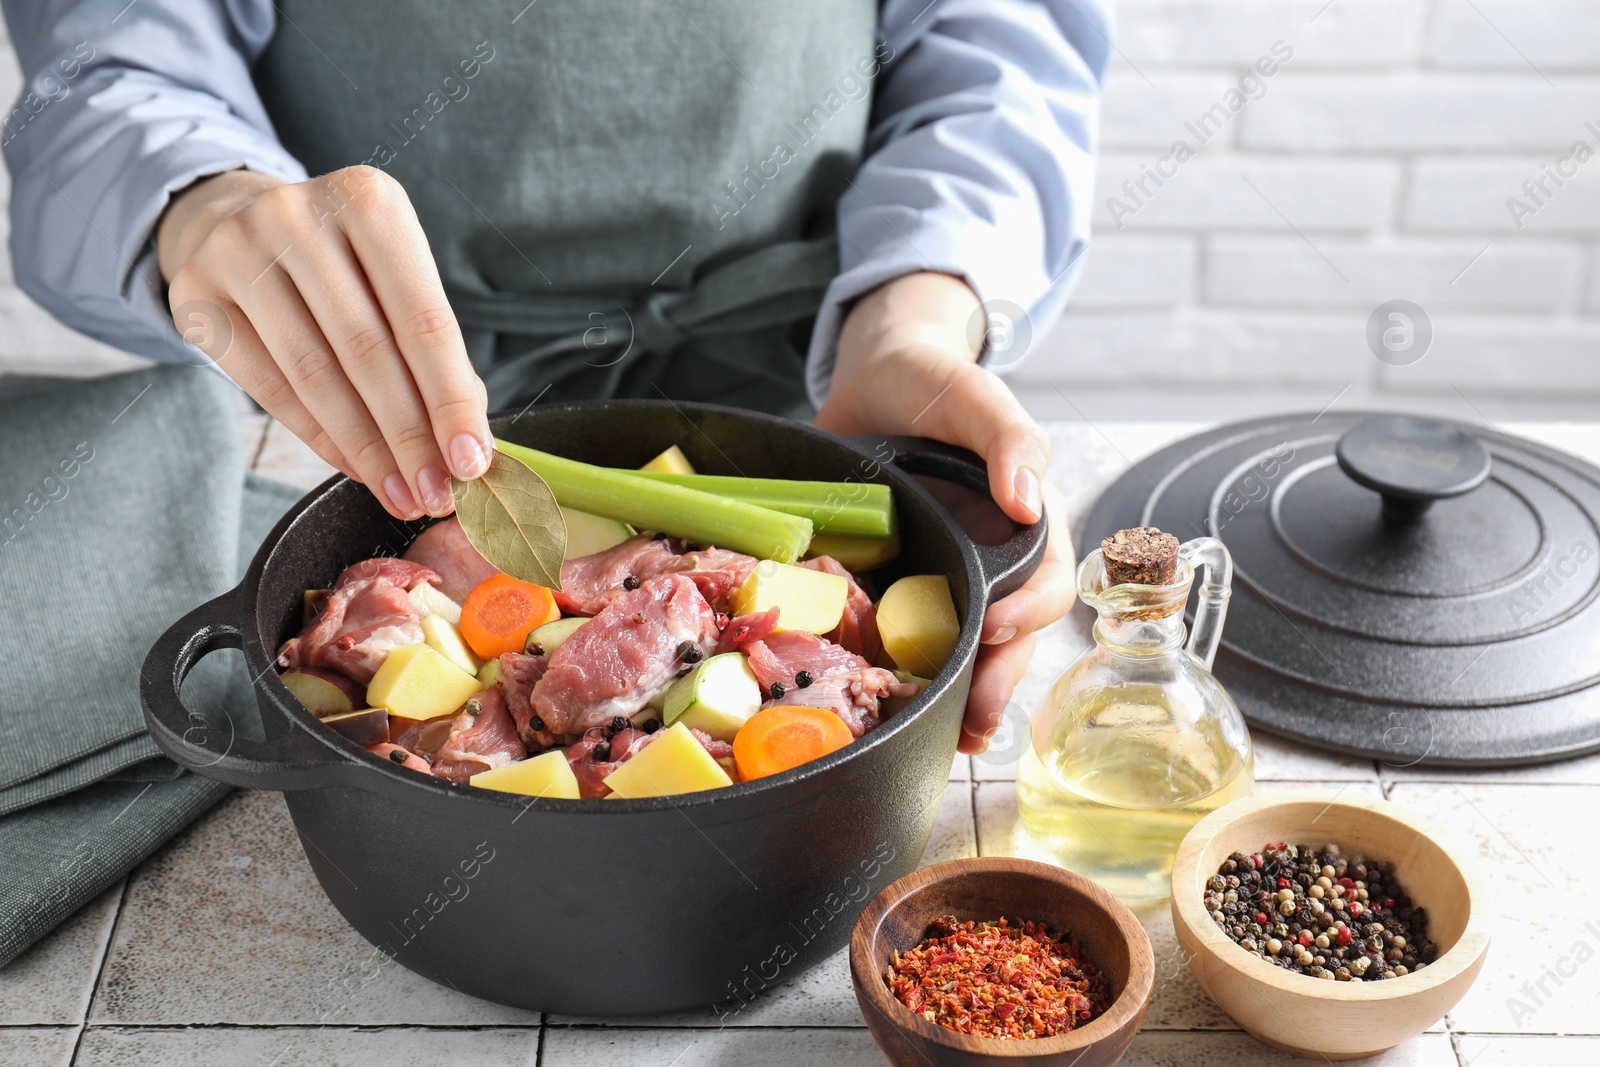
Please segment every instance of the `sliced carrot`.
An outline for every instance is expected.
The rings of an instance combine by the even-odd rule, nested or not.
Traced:
[[[780,705],[757,712],[740,728],[733,741],[734,758],[742,781],[782,772],[826,755],[843,747],[853,740],[852,732],[833,711],[813,707]]]
[[[498,573],[478,584],[467,596],[462,606],[460,626],[463,636],[478,658],[489,659],[506,652],[523,652],[530,631],[560,617],[560,611],[549,589]]]

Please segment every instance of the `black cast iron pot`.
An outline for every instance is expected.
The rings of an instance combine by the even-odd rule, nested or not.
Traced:
[[[292,698],[271,667],[276,648],[298,629],[303,589],[327,586],[343,567],[373,555],[398,554],[426,523],[397,524],[359,484],[335,476],[301,500],[265,539],[240,586],[190,612],[157,640],[144,665],[141,696],[150,730],[165,753],[200,774],[236,785],[282,791],[312,868],[332,903],[375,948],[422,975],[481,998],[530,1009],[592,1015],[636,1014],[697,1007],[728,1013],[766,986],[791,978],[843,946],[862,903],[915,867],[930,834],[959,734],[985,605],[1024,583],[1043,553],[1046,525],[1016,526],[1003,545],[976,545],[912,474],[931,475],[988,495],[984,469],[972,454],[918,439],[839,439],[791,421],[706,405],[609,402],[552,406],[493,421],[503,438],[599,464],[631,466],[675,443],[706,473],[878,482],[893,486],[904,548],[877,576],[881,586],[904,573],[948,574],[963,630],[954,656],[915,703],[845,749],[790,772],[715,791],[669,798],[617,801],[537,799],[481,790],[410,771],[374,756],[322,726]],[[252,740],[189,713],[180,702],[179,685],[199,659],[219,648],[241,648],[255,683],[265,740]]]

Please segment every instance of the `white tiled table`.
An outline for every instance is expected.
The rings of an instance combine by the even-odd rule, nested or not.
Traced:
[[[858,1014],[842,955],[758,1000],[724,1030],[707,1011],[602,1023],[507,1009],[463,996],[392,966],[373,981],[341,984],[371,952],[323,898],[277,794],[240,792],[0,975],[0,1065],[376,1065],[398,1067],[464,1062],[548,1065],[552,1067],[752,1065],[846,1067],[882,1063]],[[1475,988],[1440,1027],[1372,1061],[1390,1067],[1499,1067],[1536,1062],[1545,1067],[1600,1065],[1600,846],[1592,818],[1600,806],[1600,756],[1553,766],[1487,773],[1408,771],[1256,736],[1258,788],[1381,793],[1431,815],[1478,852],[1494,889],[1495,932],[1489,961]],[[1133,1067],[1305,1063],[1255,1043],[1210,1001],[1183,966],[1164,910],[1145,918],[1159,964],[1154,1002],[1125,1062]],[[1011,766],[958,756],[925,862],[1018,850]],[[1056,450],[1052,474],[1077,516],[1128,463],[1197,428],[1189,424],[1062,424],[1050,427]],[[309,487],[329,471],[282,428],[257,419],[247,424],[246,454],[266,474]],[[1016,699],[1026,709],[1087,640],[1080,609],[1047,635]],[[1519,431],[1600,460],[1600,426],[1516,426]]]

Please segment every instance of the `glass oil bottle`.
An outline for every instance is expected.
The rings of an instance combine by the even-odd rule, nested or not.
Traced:
[[[1177,846],[1189,829],[1208,812],[1253,790],[1253,758],[1248,730],[1236,705],[1210,671],[1226,613],[1233,567],[1225,545],[1213,538],[1199,538],[1179,546],[1173,580],[1165,585],[1111,584],[1101,549],[1089,554],[1078,570],[1078,596],[1098,612],[1094,648],[1058,677],[1031,719],[1031,746],[1018,767],[1019,821],[1035,846],[1056,863],[1095,880],[1131,905],[1154,903],[1169,896],[1171,866]],[[1192,635],[1186,644],[1182,612],[1198,567],[1204,570]]]

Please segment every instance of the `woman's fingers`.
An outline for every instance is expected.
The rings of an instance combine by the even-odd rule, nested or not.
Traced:
[[[986,750],[988,740],[999,727],[1016,686],[1025,672],[1034,650],[1035,637],[1028,635],[1001,645],[981,648],[975,665],[958,750],[965,753],[975,754]]]
[[[380,436],[420,508],[435,516],[449,513],[451,506],[449,481],[416,384],[350,248],[341,235],[317,248],[288,252],[275,273],[297,292]]]
[[[225,351],[211,354],[217,365],[262,406],[267,413],[307,443],[322,459],[356,481],[367,481],[348,459],[319,421],[300,399],[292,385],[273,359],[267,345],[257,333],[248,316],[236,305],[224,309],[230,323],[230,340]],[[419,513],[403,484],[389,487],[399,489],[398,495],[386,492],[376,480],[372,491],[379,501],[395,518],[415,518]]]
[[[986,644],[1001,644],[1022,635],[1033,633],[1059,619],[1072,606],[1076,591],[1076,566],[1064,501],[1052,485],[1046,484],[1043,493],[1045,510],[1049,517],[1050,526],[1045,553],[1038,569],[1022,588],[989,607],[985,614],[981,639]]]
[[[354,167],[348,195],[360,209],[343,216],[345,232],[421,394],[439,449],[457,478],[476,478],[486,467],[494,443],[487,423],[485,390],[468,359],[460,329],[446,297],[422,227],[402,189],[380,172]]]
[[[401,519],[418,518],[423,511],[361,394],[348,379],[335,352],[295,286],[285,274],[276,270],[264,272],[248,287],[237,291],[247,327],[269,355],[264,368],[256,360],[232,377],[260,400],[240,376],[251,378],[267,389],[275,388],[275,376],[286,382],[296,405],[306,413],[309,427],[285,423],[307,443],[319,435],[328,439],[362,482],[372,488],[390,511]]]
[[[182,193],[163,225],[163,272],[171,278],[173,306],[197,297],[235,305],[252,340],[245,343],[237,326],[235,350],[218,364],[330,462],[363,481],[400,517],[447,514],[453,506],[449,475],[474,478],[485,469],[493,446],[487,423],[485,392],[468,359],[419,223],[399,183],[373,168],[356,167],[309,182],[265,188],[219,176]]]
[[[942,383],[923,375],[922,410],[916,417],[919,433],[969,448],[984,458],[988,467],[991,495],[1004,512],[1018,522],[1033,523],[1043,514],[1043,491],[1050,450],[1048,439],[1004,383],[988,370],[969,363],[946,362],[948,369]]]

